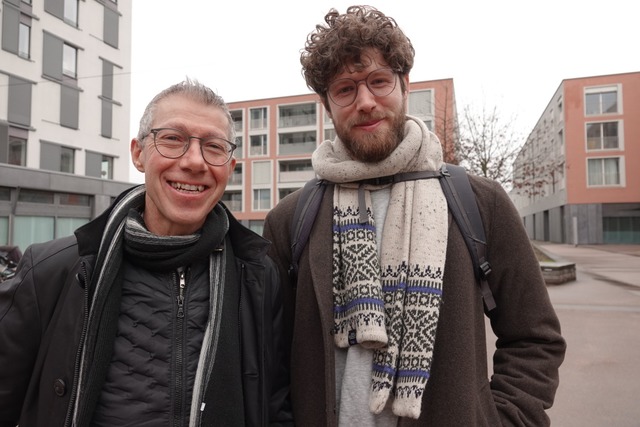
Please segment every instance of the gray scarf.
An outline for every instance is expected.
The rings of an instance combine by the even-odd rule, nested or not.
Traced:
[[[370,192],[384,186],[362,185],[356,181],[413,171],[436,170],[442,165],[442,148],[436,136],[428,130],[421,120],[407,116],[404,139],[388,158],[378,163],[364,163],[352,160],[340,140],[326,141],[315,151],[312,159],[314,168],[319,177],[336,183],[334,194],[334,232],[333,264],[335,343],[339,348],[358,344],[374,350],[370,407],[373,413],[380,413],[393,392],[393,414],[414,418],[420,417],[422,396],[430,373],[440,305],[442,301],[442,283],[447,243],[448,215],[446,200],[437,180],[406,181],[393,184],[381,244],[381,252],[378,257],[375,238],[375,219],[372,214]]]

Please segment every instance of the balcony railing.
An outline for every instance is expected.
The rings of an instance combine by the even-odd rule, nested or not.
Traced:
[[[314,174],[313,169],[308,171],[292,171],[280,172],[279,175],[278,182],[283,183],[301,182],[305,182],[313,178]]]

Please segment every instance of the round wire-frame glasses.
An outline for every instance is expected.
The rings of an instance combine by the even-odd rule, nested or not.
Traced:
[[[385,97],[392,93],[396,86],[397,82],[396,76],[397,72],[390,68],[379,68],[371,72],[363,79],[357,81],[350,78],[342,78],[335,80],[329,84],[327,92],[331,100],[337,105],[341,107],[346,107],[352,104],[356,99],[360,83],[364,82],[372,95],[379,97]]]
[[[200,143],[200,150],[205,162],[213,166],[221,166],[225,164],[230,160],[237,145],[223,138],[214,136],[202,137],[191,136],[182,130],[171,128],[156,128],[150,130],[147,136],[153,134],[153,139],[154,145],[159,154],[166,158],[175,159],[182,157],[188,150],[192,139],[197,139]]]

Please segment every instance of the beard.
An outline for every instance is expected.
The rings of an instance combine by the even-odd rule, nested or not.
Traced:
[[[334,123],[335,131],[338,136],[353,159],[367,163],[374,163],[379,162],[387,158],[398,146],[404,138],[404,127],[406,119],[406,107],[403,102],[401,109],[390,117],[386,116],[390,121],[390,126],[385,129],[380,129],[373,133],[369,133],[355,137],[350,134],[350,130],[359,123],[386,118],[385,115],[372,115],[360,114],[356,118],[349,120],[341,125]]]

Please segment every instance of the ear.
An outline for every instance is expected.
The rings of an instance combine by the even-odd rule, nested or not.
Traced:
[[[132,162],[138,171],[144,173],[144,148],[138,140],[137,138],[132,138],[130,145],[130,150]]]

